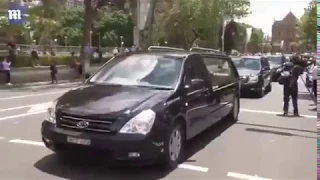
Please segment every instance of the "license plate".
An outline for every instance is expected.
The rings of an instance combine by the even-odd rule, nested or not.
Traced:
[[[67,142],[70,143],[75,144],[86,145],[87,146],[91,144],[91,140],[89,139],[83,139],[71,137],[68,136],[67,138]]]

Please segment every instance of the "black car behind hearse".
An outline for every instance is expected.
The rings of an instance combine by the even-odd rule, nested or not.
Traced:
[[[240,60],[236,61],[235,60],[235,65],[237,68],[241,81],[241,93],[245,95],[249,94],[254,93],[260,98],[264,96],[266,91],[267,92],[271,92],[272,89],[271,72],[270,73],[271,68],[267,58],[266,58],[262,56],[245,56],[240,58]]]
[[[216,123],[228,117],[237,121],[239,110],[239,76],[232,61],[228,56],[212,54],[194,54],[186,52],[162,52],[156,53],[148,52],[144,53],[122,55],[115,57],[89,78],[79,88],[71,90],[60,97],[48,108],[47,116],[42,124],[41,133],[45,146],[63,157],[77,153],[86,152],[94,152],[97,157],[112,159],[118,162],[140,162],[151,163],[160,162],[170,168],[174,168],[182,159],[186,141],[194,137]]]
[[[266,58],[268,59],[271,69],[271,74],[272,80],[273,82],[277,82],[277,81],[280,76],[282,68],[282,66],[286,61],[287,63],[287,60],[285,56],[283,55],[271,55]]]

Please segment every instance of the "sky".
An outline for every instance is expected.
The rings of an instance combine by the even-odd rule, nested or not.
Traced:
[[[253,26],[257,28],[261,28],[264,32],[266,34],[271,36],[271,31],[274,20],[281,20],[291,11],[298,19],[302,16],[304,12],[304,8],[307,7],[307,6],[310,1],[311,0],[250,0],[251,4],[250,10],[252,13],[247,17],[236,21],[252,25]]]

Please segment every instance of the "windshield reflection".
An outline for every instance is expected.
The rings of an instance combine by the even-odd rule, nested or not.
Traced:
[[[282,57],[280,56],[270,56],[272,57],[268,57],[269,62],[276,65],[280,65],[282,62]]]
[[[177,85],[182,67],[182,58],[179,57],[158,55],[132,55],[125,57],[117,57],[109,62],[92,77],[88,82],[94,83],[112,85],[135,86],[168,89],[174,89]]]
[[[239,60],[240,61],[235,62],[235,65],[237,69],[243,69],[256,70],[260,70],[261,68],[260,60],[259,59],[249,58],[243,58]]]

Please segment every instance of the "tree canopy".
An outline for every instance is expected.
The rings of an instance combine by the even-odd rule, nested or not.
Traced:
[[[317,4],[316,0],[312,0],[305,9],[305,11],[303,15],[300,19],[300,21],[297,27],[298,33],[298,39],[299,39],[301,44],[308,43],[306,44],[311,44],[315,47],[317,43],[317,29],[315,28],[317,24]]]
[[[169,10],[158,15],[160,18],[156,23],[155,30],[156,28],[155,36],[159,39],[157,41],[165,39],[169,45],[187,48],[191,46],[196,42],[201,41],[203,45],[208,47],[219,48],[219,44],[221,33],[222,22],[227,19],[236,19],[244,17],[249,14],[250,0],[188,0],[180,1],[176,0],[173,4],[174,4]],[[232,33],[228,36],[238,35],[238,33]],[[231,44],[229,45],[235,48],[235,45]],[[236,26],[232,26],[237,29]],[[234,37],[232,38],[236,39],[238,38]]]

